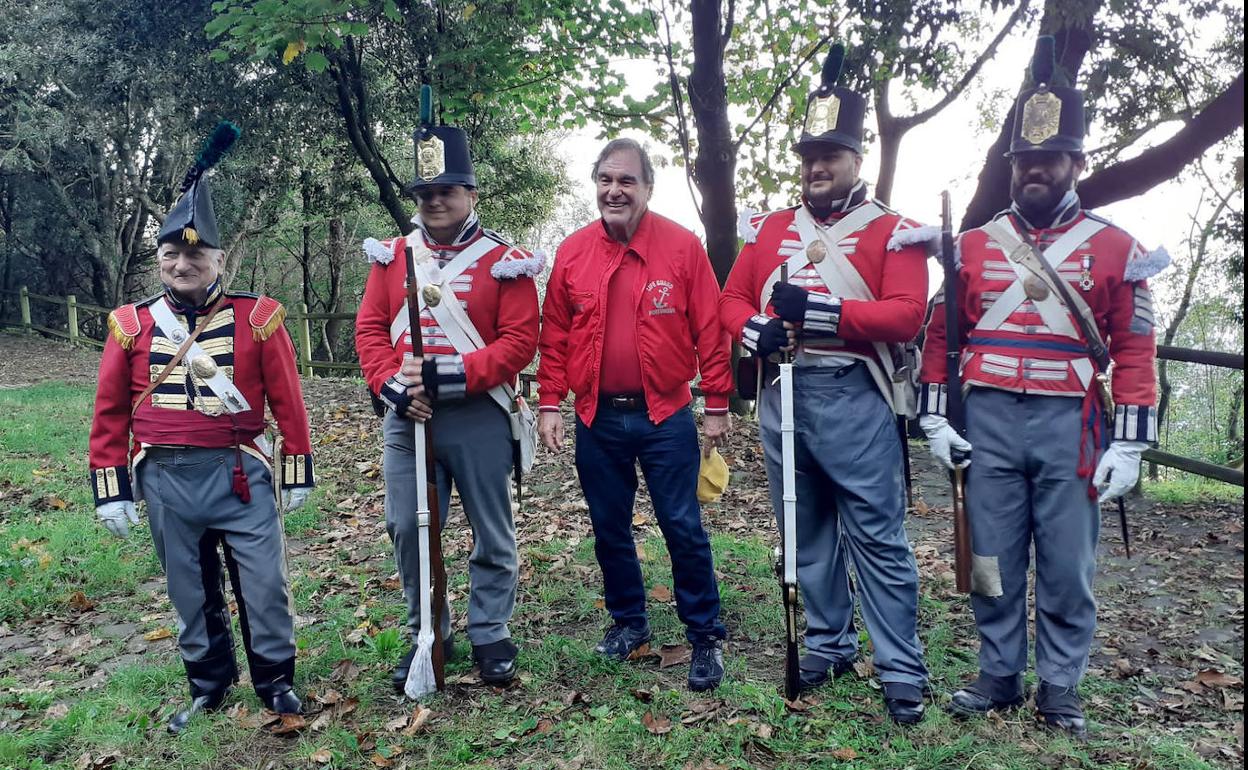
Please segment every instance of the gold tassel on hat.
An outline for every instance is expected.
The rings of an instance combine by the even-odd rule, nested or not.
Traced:
[[[199,239],[199,235],[196,230],[190,227],[187,227],[183,229],[182,237],[185,242],[192,245],[198,243]]]

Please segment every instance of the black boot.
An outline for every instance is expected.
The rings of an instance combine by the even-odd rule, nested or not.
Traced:
[[[818,655],[809,654],[802,656],[799,666],[799,689],[803,692],[817,688],[825,684],[831,679],[838,678],[852,671],[856,658],[832,660]]]
[[[269,709],[279,714],[299,714],[303,705],[293,691],[295,668],[295,661],[292,657],[281,662],[271,663],[253,660],[250,666],[254,689],[263,704]]]
[[[399,693],[403,693],[415,652],[415,646],[411,646],[402,656],[392,673],[392,684],[395,691]],[[444,662],[449,663],[455,658],[455,640],[453,632],[443,640]]]
[[[1005,677],[989,675],[981,672],[976,681],[954,692],[947,710],[956,717],[982,716],[991,711],[1007,711],[1020,707],[1025,699],[1021,674]]]
[[[890,717],[898,725],[908,726],[916,724],[922,720],[925,710],[923,689],[914,685],[895,682],[887,682],[883,685],[885,704]]]
[[[1082,740],[1087,738],[1087,726],[1080,698],[1075,687],[1063,687],[1041,681],[1035,700],[1038,717],[1047,727],[1063,732],[1076,739]]]
[[[173,715],[168,724],[169,732],[180,733],[197,713],[216,710],[222,705],[236,676],[236,669],[231,649],[228,653],[222,653],[202,661],[183,661],[186,670],[192,700],[190,704]]]
[[[512,681],[516,674],[517,669],[515,661],[518,651],[516,645],[508,638],[483,645],[473,645],[473,657],[479,669],[482,681],[488,685],[504,686]]]

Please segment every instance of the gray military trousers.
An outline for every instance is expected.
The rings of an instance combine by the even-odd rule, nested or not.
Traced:
[[[805,645],[810,654],[836,662],[856,657],[858,641],[854,625],[854,596],[847,567],[852,564],[858,581],[863,616],[874,647],[874,664],[881,682],[925,686],[928,676],[917,631],[918,579],[916,563],[904,528],[905,504],[902,451],[893,413],[863,364],[842,368],[795,367],[793,372],[797,511],[798,577],[807,623]],[[774,366],[759,400],[759,420],[772,503],[780,527],[783,515],[779,384],[770,384]]]
[[[456,488],[473,535],[473,548],[469,558],[470,593],[467,616],[467,634],[475,647],[510,638],[508,623],[514,610],[519,570],[511,498],[512,445],[509,418],[487,394],[460,401],[437,402],[429,423],[434,440],[442,528],[446,525],[451,513],[449,503],[452,482]],[[413,422],[387,411],[383,421],[384,442],[385,510],[387,530],[394,545],[396,562],[408,607],[408,625],[414,641],[420,630],[420,571]],[[446,601],[442,621],[443,639],[451,633],[450,603]]]
[[[967,437],[974,449],[967,477],[967,510],[977,568],[976,581],[999,579],[1002,595],[993,599],[973,593],[972,604],[980,638],[979,666],[984,673],[1005,678],[1026,671],[1028,654],[1028,568],[1031,548],[1035,551],[1035,580],[1036,672],[1041,680],[1063,687],[1076,686],[1085,672],[1096,622],[1096,607],[1092,589],[1100,521],[1097,501],[1088,495],[1089,479],[1077,476],[1084,404],[1080,398],[1018,394],[989,388],[973,388],[966,399]]]
[[[215,546],[202,550],[205,536],[215,531],[221,537],[237,564],[251,650],[269,664],[294,659],[295,653],[293,598],[289,590],[282,523],[277,512],[269,466],[247,453],[241,455],[251,494],[250,503],[243,504],[232,490],[232,475],[237,453],[234,448],[149,448],[138,469],[143,496],[147,503],[149,524],[157,555],[167,577],[167,590],[178,617],[178,643],[183,659],[194,664],[217,651],[211,648],[220,631],[212,606],[219,595],[221,574],[219,564],[202,565],[203,558],[216,558]]]

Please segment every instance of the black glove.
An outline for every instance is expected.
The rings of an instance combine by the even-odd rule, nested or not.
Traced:
[[[406,410],[413,400],[408,394],[408,384],[397,373],[386,380],[377,395],[378,399],[400,417],[406,418]]]
[[[807,290],[790,283],[777,281],[773,286],[771,302],[777,316],[784,320],[794,324],[802,323],[805,318],[809,294]]]
[[[768,318],[762,315],[753,317],[746,322],[742,338],[743,345],[760,358],[765,358],[789,345],[788,330],[784,328],[784,321],[780,318]]]

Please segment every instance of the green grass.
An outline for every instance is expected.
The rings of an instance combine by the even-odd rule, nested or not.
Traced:
[[[1161,503],[1168,504],[1181,504],[1223,502],[1242,502],[1244,493],[1243,488],[1230,484],[1185,473],[1175,473],[1173,478],[1155,481],[1144,480],[1144,496]]]
[[[315,620],[297,630],[299,691],[359,700],[353,712],[323,727],[280,739],[223,711],[195,721],[185,735],[169,736],[162,727],[174,705],[185,697],[185,682],[175,652],[143,654],[134,665],[121,666],[90,690],[78,687],[94,666],[123,653],[123,642],[104,642],[77,659],[87,666],[50,670],[38,655],[7,654],[0,678],[0,720],[21,720],[0,731],[0,768],[72,768],[82,755],[119,754],[118,768],[276,767],[374,768],[388,761],[417,768],[552,768],[564,763],[595,770],[699,767],[704,761],[731,768],[968,768],[1027,770],[1046,768],[1210,768],[1188,745],[1206,733],[1198,726],[1177,735],[1155,730],[1130,708],[1134,683],[1092,679],[1084,690],[1100,704],[1092,741],[1081,746],[1036,729],[1025,712],[1002,720],[955,722],[937,708],[913,731],[888,724],[875,682],[847,676],[817,694],[818,703],[803,712],[788,709],[776,689],[781,674],[780,613],[769,545],[760,538],[712,534],[726,623],[731,627],[725,684],[713,694],[690,693],[685,687],[685,665],[661,669],[655,661],[620,663],[602,660],[591,652],[606,623],[592,539],[556,539],[522,547],[523,580],[512,630],[521,645],[521,679],[504,692],[456,681],[471,670],[466,639],[459,638],[459,659],[448,666],[449,692],[429,700],[434,716],[423,731],[410,737],[386,726],[413,711],[390,691],[389,668],[404,648],[402,593],[374,588],[394,569],[389,559],[358,564],[314,562],[316,577],[295,566],[292,583],[298,612]],[[116,541],[94,522],[84,469],[91,394],[85,387],[45,386],[0,392],[0,622],[17,632],[36,635],[46,619],[72,617],[68,598],[80,590],[108,615],[133,622],[167,603],[136,589],[159,571],[143,526],[129,541]],[[919,612],[935,689],[945,691],[974,673],[974,629],[965,606],[924,593]],[[287,533],[314,544],[321,535],[330,492],[319,491],[313,507],[287,517]],[[660,536],[642,541],[646,584],[671,586],[671,564]],[[674,606],[649,603],[655,645],[685,642]],[[255,712],[260,704],[248,688],[238,688],[229,701]],[[452,584],[464,595],[465,567],[462,556],[448,565]],[[330,678],[343,659],[359,668],[359,677],[344,681]],[[360,642],[347,641],[350,632],[366,620],[378,632]],[[643,722],[647,715],[670,722],[670,732],[654,735]],[[325,490],[352,486],[325,471]],[[466,600],[460,598],[454,610],[462,618]],[[341,544],[329,553],[344,556],[349,549]]]

